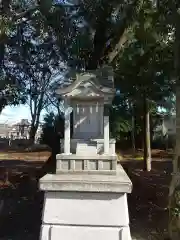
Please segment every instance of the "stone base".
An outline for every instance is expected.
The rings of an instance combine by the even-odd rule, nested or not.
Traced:
[[[45,197],[44,209],[43,216],[43,223],[41,231],[41,236],[40,240],[57,240],[61,239],[66,240],[91,240],[95,239],[110,240],[131,240],[130,232],[129,227],[129,221],[127,199],[126,194],[108,193],[97,193],[75,192],[46,192]]]
[[[40,189],[45,191],[44,207],[43,211],[41,235],[40,240],[57,240],[61,239],[66,240],[93,240],[97,239],[101,240],[131,240],[129,225],[129,219],[127,199],[127,193],[131,192],[132,185],[128,177],[121,166],[115,175],[84,175],[80,174],[74,175],[70,174],[52,175],[47,175],[40,180]]]
[[[103,155],[85,155],[85,156],[73,154],[69,155],[61,154],[57,154],[56,157],[57,161],[56,162],[56,173],[61,173],[63,172],[68,173],[87,172],[91,173],[92,172],[98,174],[96,173],[102,172],[112,174],[116,173],[117,161],[118,160],[117,156]]]
[[[120,193],[131,193],[132,189],[132,184],[129,178],[124,170],[121,165],[118,165],[118,170],[114,173],[116,174],[104,174],[104,172],[98,171],[96,171],[96,174],[89,174],[81,172],[77,172],[76,174],[71,174],[71,172],[67,173],[69,172],[58,174],[48,174],[44,176],[44,177],[40,179],[40,189],[46,192],[52,191],[57,192],[61,191],[74,192],[97,192]]]
[[[68,226],[46,225],[42,225],[41,231],[41,235],[40,239],[43,240],[61,240],[59,239],[66,240],[115,240],[131,240],[131,237],[129,227],[96,227],[72,226]]]

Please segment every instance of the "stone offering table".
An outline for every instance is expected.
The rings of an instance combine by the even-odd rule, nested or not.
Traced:
[[[105,66],[104,68],[76,75],[76,79],[70,86],[57,90],[57,94],[64,99],[65,111],[65,126],[64,139],[61,143],[61,154],[57,154],[56,159],[56,174],[46,174],[40,181],[40,189],[45,191],[44,205],[40,240],[102,240],[131,240],[127,199],[127,193],[131,192],[132,186],[131,182],[121,165],[117,165],[117,157],[115,151],[115,140],[110,138],[109,133],[109,114],[108,107],[111,103],[115,93],[113,81],[113,70],[109,67]],[[73,130],[72,139],[70,139],[70,115],[72,111],[73,117]]]

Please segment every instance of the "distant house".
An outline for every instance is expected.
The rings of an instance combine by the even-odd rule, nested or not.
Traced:
[[[165,143],[167,148],[169,147],[167,146],[173,146],[174,144],[176,132],[176,115],[166,115],[162,117],[161,124],[160,124],[155,128],[154,133],[153,139],[159,141],[160,139]]]
[[[0,124],[0,138],[8,138],[9,134],[10,126],[7,124]]]
[[[173,115],[169,116],[164,116],[162,123],[162,127],[163,133],[168,135],[171,136],[175,136],[176,132],[176,115]]]
[[[29,134],[31,123],[27,120],[29,119],[22,119],[17,123],[12,125],[8,124],[0,124],[0,149],[5,148],[8,146],[26,146],[29,142]],[[42,125],[40,122],[35,138],[35,142],[37,145],[40,141],[41,136],[42,132]]]
[[[30,124],[27,119],[22,119],[21,121],[17,123],[12,125],[8,124],[0,124],[0,138],[4,138],[19,139],[27,139],[29,138],[29,134]]]
[[[21,121],[11,126],[11,128],[9,132],[9,138],[14,139],[28,139],[29,137],[30,124],[28,120],[29,119],[22,119]]]

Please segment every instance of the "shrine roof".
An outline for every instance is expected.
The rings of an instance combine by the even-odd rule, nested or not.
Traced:
[[[72,76],[72,80],[73,78],[74,80],[70,85],[60,88],[55,92],[59,95],[65,95],[72,92],[74,90],[81,86],[87,84],[85,83],[89,83],[100,92],[106,94],[110,94],[114,93],[114,84],[113,71],[111,67],[106,66],[101,69],[96,70],[92,71],[89,71],[77,74],[78,73],[74,73]]]

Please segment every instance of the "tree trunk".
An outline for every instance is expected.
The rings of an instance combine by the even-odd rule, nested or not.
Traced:
[[[173,169],[172,180],[170,185],[169,194],[169,233],[170,239],[175,240],[179,240],[180,238],[180,30],[179,26],[180,20],[180,16],[178,13],[174,13],[176,14],[175,25],[176,29],[175,32],[175,36],[174,61],[176,76],[176,142],[175,153],[173,161]]]
[[[144,96],[144,100],[143,119],[144,125],[143,127],[144,131],[143,135],[144,139],[144,171],[151,171],[151,154],[150,137],[150,115],[149,110],[148,101],[146,97],[147,96]]]
[[[134,156],[136,152],[135,139],[135,123],[134,110],[134,106],[135,105],[131,104],[132,114],[132,119],[131,117],[132,125],[131,137],[132,145],[132,149]]]
[[[176,115],[176,142],[175,153],[173,161],[173,173],[169,191],[169,231],[170,239],[175,240],[179,240],[180,238],[180,147],[179,149],[180,143],[180,94],[180,88],[179,86],[176,90],[176,100],[177,104]]]
[[[37,131],[37,127],[33,125],[32,124],[30,130],[29,135],[29,139],[31,144],[34,144],[35,140],[35,136]]]

